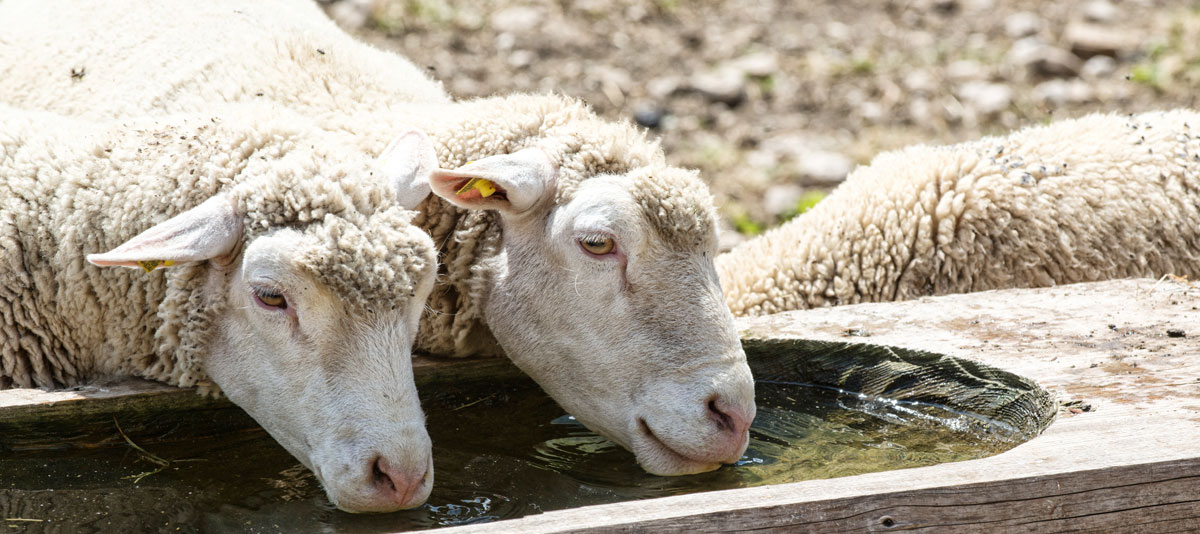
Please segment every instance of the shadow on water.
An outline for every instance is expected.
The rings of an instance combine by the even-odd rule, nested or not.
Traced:
[[[133,533],[146,531],[261,532],[290,531],[380,532],[489,521],[572,507],[695,492],[843,476],[977,458],[999,453],[1039,433],[1055,413],[1051,396],[1026,379],[973,363],[933,354],[864,345],[748,340],[745,344],[756,375],[759,412],[751,432],[751,446],[739,464],[701,475],[661,478],[643,473],[630,453],[583,428],[527,379],[422,386],[435,458],[436,486],[427,504],[418,510],[380,515],[351,515],[332,509],[314,477],[260,430],[255,429],[202,438],[142,440],[141,446],[172,463],[161,469],[126,444],[51,450],[0,446],[0,517],[7,532],[80,531]]]

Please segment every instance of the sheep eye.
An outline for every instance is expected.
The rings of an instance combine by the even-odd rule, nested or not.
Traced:
[[[612,237],[602,236],[587,236],[579,239],[579,243],[584,250],[593,255],[605,255],[611,253],[615,246],[615,242]]]
[[[265,307],[283,310],[288,308],[287,300],[280,294],[264,290],[256,289],[253,292],[256,300],[259,304]]]

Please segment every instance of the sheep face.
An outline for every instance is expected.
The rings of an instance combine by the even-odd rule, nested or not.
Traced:
[[[503,223],[503,252],[493,260],[485,311],[489,327],[510,358],[581,422],[634,452],[646,471],[667,476],[707,471],[738,460],[748,443],[748,426],[754,416],[753,381],[715,272],[716,238],[710,199],[705,195],[695,204],[687,194],[675,195],[676,206],[650,212],[638,193],[651,173],[670,182],[663,174],[684,171],[668,168],[594,177],[582,182],[569,202],[554,203],[556,168],[538,149],[528,149],[513,154],[493,157],[453,170],[438,170],[431,181],[432,191],[458,205],[499,210]],[[672,210],[691,212],[692,228],[663,227]]]
[[[437,257],[430,237],[409,223],[411,215],[396,206],[365,214],[342,202],[337,213],[326,211],[302,220],[284,204],[264,202],[261,196],[277,197],[277,191],[253,183],[215,197],[148,230],[107,253],[88,256],[90,262],[104,266],[140,266],[149,272],[163,265],[173,270],[167,283],[188,292],[186,308],[168,320],[203,324],[203,370],[232,401],[244,409],[293,455],[316,474],[334,505],[349,512],[383,512],[416,507],[426,501],[433,482],[431,447],[413,380],[411,350],[423,306],[434,285]],[[329,177],[319,177],[289,185],[288,198],[314,197],[302,188],[310,184],[330,198]],[[407,165],[384,167],[416,172],[415,157]],[[405,146],[428,149],[417,135]]]
[[[419,506],[427,498],[432,485],[431,447],[413,380],[410,352],[422,304],[432,287],[432,257],[427,275],[414,289],[412,299],[366,302],[337,288],[306,267],[307,257],[329,254],[327,242],[311,233],[285,229],[257,238],[247,246],[240,266],[224,275],[227,310],[218,320],[218,334],[205,367],[227,396],[258,420],[280,443],[317,475],[332,502],[345,511],[382,512]]]

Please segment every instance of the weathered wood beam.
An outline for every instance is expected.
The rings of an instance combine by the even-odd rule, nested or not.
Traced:
[[[1040,289],[999,291],[812,310],[740,321],[743,337],[762,339],[808,339],[863,342],[925,350],[977,361],[1033,379],[1069,404],[1042,435],[1000,455],[969,461],[832,479],[695,494],[558,511],[501,522],[442,529],[445,533],[643,532],[648,531],[717,532],[774,530],[801,532],[917,531],[922,532],[1196,532],[1200,525],[1200,287],[1183,281],[1126,280]]]

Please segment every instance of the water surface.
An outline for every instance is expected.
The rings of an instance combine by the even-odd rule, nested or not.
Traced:
[[[686,493],[827,478],[976,458],[994,454],[1017,444],[1001,421],[928,402],[905,401],[780,380],[761,380],[757,385],[758,415],[751,431],[751,446],[738,465],[687,478],[646,475],[636,464],[633,455],[581,426],[536,388],[523,382],[489,385],[485,392],[447,389],[425,398],[435,461],[435,488],[426,506],[412,511],[381,515],[351,515],[332,509],[314,477],[260,430],[174,443],[169,439],[144,444],[147,452],[171,462],[162,470],[130,446],[66,450],[11,451],[0,457],[0,513],[7,532],[75,531],[112,532],[249,532],[312,531],[370,533],[489,521],[572,507]]]

